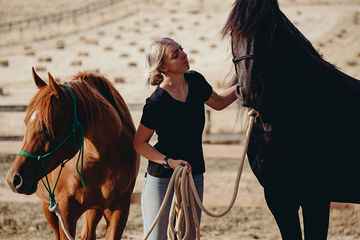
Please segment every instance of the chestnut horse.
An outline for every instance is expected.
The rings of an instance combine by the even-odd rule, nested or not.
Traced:
[[[50,208],[55,206],[55,200],[65,228],[71,236],[75,237],[77,220],[84,214],[83,228],[81,234],[81,239],[95,239],[96,226],[103,215],[107,224],[106,239],[120,239],[126,224],[129,212],[130,200],[139,168],[139,157],[134,150],[132,145],[135,129],[128,107],[121,96],[107,79],[102,76],[89,73],[80,73],[64,85],[56,82],[49,73],[49,85],[42,80],[33,69],[33,75],[35,83],[39,90],[29,104],[25,117],[26,131],[24,136],[22,149],[13,162],[6,178],[9,185],[15,192],[23,194],[31,194],[35,192],[42,202],[44,213],[49,223],[54,230],[57,239],[66,239],[66,234],[62,229],[55,214],[49,210],[48,206],[50,201]]]

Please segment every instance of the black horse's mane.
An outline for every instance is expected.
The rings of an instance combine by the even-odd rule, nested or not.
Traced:
[[[272,19],[273,13],[280,9],[277,0],[238,0],[235,1],[226,23],[222,30],[223,35],[231,35],[234,41],[238,41],[242,38],[249,38],[255,35],[258,30],[267,22]]]
[[[273,39],[273,34],[280,23],[282,28],[284,26],[300,46],[313,57],[317,59],[322,63],[326,62],[310,42],[282,12],[279,7],[278,0],[236,0],[227,20],[222,30],[223,37],[230,35],[231,37],[232,45],[236,47],[244,38],[251,39],[261,32],[267,32],[268,34],[266,40]]]

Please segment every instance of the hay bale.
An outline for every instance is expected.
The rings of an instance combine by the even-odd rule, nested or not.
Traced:
[[[0,89],[0,96],[5,96],[4,90],[1,86]]]
[[[113,51],[113,47],[111,46],[107,46],[103,48],[105,49],[103,50],[108,51]]]
[[[81,57],[88,57],[89,56],[89,52],[85,51],[80,51],[79,53],[78,51],[78,56]]]
[[[218,46],[214,43],[213,43],[208,46],[212,49],[218,48],[216,47]]]
[[[136,41],[133,41],[129,42],[129,45],[132,46],[136,46],[137,44],[137,42]]]
[[[64,49],[65,49],[65,41],[61,40],[58,40],[56,43],[56,48],[61,50]]]
[[[124,26],[120,25],[119,25],[117,29],[120,30],[124,30]]]
[[[190,53],[195,55],[196,54],[200,53],[199,52],[197,49],[194,49],[190,50]]]
[[[358,64],[358,62],[354,60],[349,60],[351,61],[347,61],[346,64],[351,67],[357,66]]]
[[[195,25],[193,26],[199,26],[200,24],[200,22],[199,21],[195,21],[193,24]]]
[[[128,65],[130,67],[134,67],[134,68],[138,66],[139,65],[135,62],[129,62]]]
[[[335,36],[340,39],[343,37],[343,34],[339,33]]]
[[[140,47],[142,48],[139,48],[139,52],[141,52],[141,53],[145,52],[145,48],[144,47]]]
[[[171,22],[177,22],[179,20],[177,18],[173,17],[169,20],[171,20]]]
[[[202,36],[198,38],[200,39],[198,40],[202,41],[206,41],[208,39],[204,36]]]
[[[105,36],[107,34],[103,31],[100,31],[96,34],[100,36]]]
[[[126,83],[126,79],[123,77],[115,77],[114,80],[114,82],[118,84],[122,84]]]
[[[36,65],[35,68],[36,71],[39,72],[46,72],[47,70],[46,66],[40,65]]]
[[[118,34],[117,36],[116,34],[114,38],[118,40],[122,38],[122,36]]]
[[[181,25],[176,28],[179,30],[183,30],[185,28]]]
[[[190,10],[189,12],[188,10],[188,14],[193,15],[198,15],[200,12],[200,10]]]
[[[36,52],[33,50],[28,50],[25,52],[25,56],[35,56]]]
[[[99,43],[97,39],[95,38],[90,38],[83,36],[81,36],[80,39],[83,43],[90,45],[99,45]]]
[[[24,48],[24,50],[31,50],[33,48],[31,46],[25,45]]]
[[[39,57],[38,60],[39,62],[43,62],[48,63],[52,62],[52,57],[50,56],[46,56],[44,57]]]
[[[70,65],[73,66],[81,66],[82,65],[82,61],[80,60],[75,60],[71,62]]]
[[[129,54],[127,53],[123,53],[118,56],[121,58],[128,58],[129,56]]]
[[[0,58],[0,66],[4,67],[8,67],[9,65],[9,61],[7,60],[1,60]]]

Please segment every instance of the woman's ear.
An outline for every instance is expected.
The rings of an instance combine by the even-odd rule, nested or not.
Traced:
[[[157,69],[162,73],[166,73],[167,72],[167,68],[165,64],[163,64]]]

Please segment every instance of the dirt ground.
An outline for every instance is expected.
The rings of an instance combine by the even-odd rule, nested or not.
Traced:
[[[0,36],[0,46],[17,39],[22,39],[26,43],[0,47],[0,104],[27,104],[36,90],[31,77],[31,66],[36,66],[40,75],[45,78],[48,70],[58,78],[65,79],[79,71],[88,70],[98,71],[108,76],[129,103],[143,103],[145,98],[153,90],[144,84],[144,52],[150,40],[158,36],[170,36],[179,41],[189,54],[191,67],[203,73],[216,90],[220,91],[231,76],[232,66],[228,39],[221,40],[220,31],[230,10],[232,0],[183,1],[133,0],[133,4],[121,5],[107,11],[105,15],[120,18],[107,24],[101,23],[103,16],[93,16],[88,22],[99,24],[98,27],[66,33],[85,26],[87,21],[75,23],[69,22],[45,28],[28,29],[23,32]],[[360,0],[281,0],[280,5],[282,10],[311,41],[326,59],[351,76],[360,78]],[[266,206],[261,187],[246,164],[240,186],[239,195],[234,207],[228,215],[219,219],[203,216],[201,233],[202,239],[247,240],[255,239],[278,240],[280,236],[273,218]],[[21,142],[0,142],[0,239],[16,240],[23,239],[51,239],[52,234],[43,216],[36,197],[12,194],[2,181],[13,157],[13,153],[18,152]],[[206,206],[215,211],[223,210],[230,200],[239,162],[241,145],[204,145],[206,161],[205,190],[204,201]],[[77,8],[89,2],[84,0],[79,1],[59,0],[49,2],[42,0],[36,0],[26,3],[21,0],[6,1],[0,0],[0,23]],[[360,238],[360,210],[358,205],[344,204],[333,204],[329,232],[329,240],[354,240]],[[212,132],[241,132],[241,113],[233,105],[229,110],[212,114]],[[0,113],[0,136],[22,134],[24,130],[23,113]],[[133,204],[124,239],[142,239],[142,226],[140,208],[139,204]],[[146,161],[143,160],[135,191],[141,192]],[[104,222],[98,228],[98,238],[102,239],[104,232]],[[140,112],[132,112],[136,125],[139,120]],[[51,33],[58,37],[46,39]],[[134,12],[126,17],[121,17],[128,12]],[[64,48],[58,48],[59,41],[63,44]],[[129,4],[130,0],[123,0]]]
[[[229,214],[221,218],[214,218],[203,215],[201,233],[203,239],[221,239],[228,240],[243,239],[247,240],[256,239],[276,240],[280,238],[275,222],[263,199],[262,189],[247,164],[245,166],[237,199],[233,208]],[[38,239],[51,239],[52,234],[42,214],[40,206],[35,197],[29,196],[27,200],[9,192],[2,182],[0,188],[0,239],[16,240],[25,239],[33,240]],[[239,163],[239,154],[242,148],[236,145],[205,145],[207,172],[205,176],[205,185],[204,202],[206,206],[213,211],[219,211],[227,207],[233,192],[233,187]],[[360,206],[348,204],[336,204],[331,210],[331,216],[328,240],[352,240],[359,239],[360,235],[359,225],[360,221]],[[142,239],[142,228],[140,204],[133,204],[123,239]],[[0,161],[0,176],[3,176],[9,165],[11,158],[2,157]],[[143,161],[135,192],[141,191],[142,186],[145,161]],[[99,240],[104,236],[104,222],[100,222],[97,233]]]

